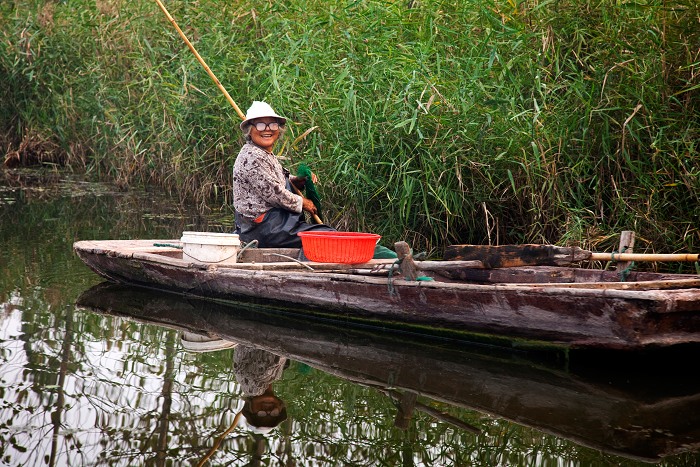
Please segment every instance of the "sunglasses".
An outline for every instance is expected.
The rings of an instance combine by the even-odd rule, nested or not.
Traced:
[[[274,131],[275,131],[279,130],[281,126],[279,123],[275,122],[267,123],[267,124],[263,122],[257,122],[252,124],[256,129],[256,130],[261,132],[269,128],[269,130]]]
[[[268,416],[275,417],[279,416],[280,412],[280,408],[275,408],[270,411],[261,410],[257,411],[257,416],[260,417]]]

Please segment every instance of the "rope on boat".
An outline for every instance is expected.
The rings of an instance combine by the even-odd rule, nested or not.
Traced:
[[[629,266],[626,268],[620,271],[619,274],[620,282],[626,282],[627,279],[632,269],[635,265],[635,263],[631,262]]]
[[[403,259],[397,259],[389,268],[387,285],[388,291],[390,296],[394,296],[395,292],[393,284],[393,272],[398,269]],[[415,281],[426,282],[434,280],[431,276],[417,276]],[[424,258],[427,254],[424,252],[416,254],[415,258]]]
[[[183,260],[185,255],[186,256],[190,258],[191,258],[200,263],[207,264],[217,264],[222,263],[229,260],[230,259],[236,254],[234,253],[232,254],[227,257],[217,261],[205,261],[189,254],[183,251]]]
[[[634,261],[632,261],[627,268],[626,268],[618,272],[620,282],[626,282],[632,269],[635,265]],[[615,255],[617,253],[621,254],[625,253],[628,248],[627,246],[624,246],[620,252],[614,251],[611,254],[611,262],[616,262]]]
[[[315,271],[312,267],[297,259],[290,257],[290,256],[277,253],[271,253],[269,254],[287,259],[288,259],[301,265],[312,271]]]
[[[237,257],[238,262],[242,257],[243,252],[250,248],[258,248],[258,240],[253,240],[243,244],[243,246],[240,250]],[[290,260],[299,264],[312,271],[316,271],[312,267],[297,259],[290,257],[290,256],[277,253],[269,253],[272,255],[282,257]]]
[[[394,270],[398,269],[399,266],[402,260],[398,259],[390,266],[388,274],[387,286],[389,294],[392,298],[395,294],[395,293],[393,285],[393,274]]]
[[[244,242],[243,246],[238,253],[237,258],[237,262],[238,260],[239,262],[242,257],[243,252],[247,250],[249,248],[257,248],[258,244],[258,240],[252,240],[251,242],[245,243]]]
[[[182,245],[178,245],[165,243],[154,243],[153,246],[156,247],[169,247],[179,249],[183,249],[183,247]]]

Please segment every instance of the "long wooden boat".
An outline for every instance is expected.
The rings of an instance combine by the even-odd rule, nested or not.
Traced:
[[[627,353],[615,352],[613,358],[558,361],[533,357],[527,352],[457,344],[451,341],[428,339],[413,335],[388,333],[383,330],[332,323],[289,314],[287,308],[237,301],[224,303],[104,282],[85,291],[77,300],[77,306],[90,311],[174,329],[183,333],[193,333],[266,350],[356,383],[371,387],[402,402],[416,401],[402,419],[396,418],[394,423],[407,422],[412,413],[423,412],[459,430],[474,431],[464,420],[447,415],[444,404],[501,417],[611,454],[652,462],[670,455],[700,450],[700,375],[693,369],[699,352],[686,349],[665,349],[661,353],[644,351],[634,359]]]
[[[637,349],[700,342],[700,276],[633,272],[622,283],[617,272],[572,267],[542,266],[486,268],[479,261],[414,261],[405,243],[396,244],[399,260],[373,260],[364,264],[350,265],[294,261],[299,250],[254,249],[244,250],[238,263],[228,264],[199,264],[184,256],[176,240],[109,240],[76,242],[73,247],[79,257],[97,273],[110,281],[218,299],[251,297],[298,305],[297,312],[347,320],[360,321],[386,327],[407,327],[429,333],[466,334],[471,339],[483,339],[507,345],[551,345],[573,348]]]

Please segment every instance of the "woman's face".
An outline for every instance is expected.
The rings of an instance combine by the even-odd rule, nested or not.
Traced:
[[[271,153],[274,144],[280,136],[280,129],[271,130],[268,125],[272,123],[278,124],[278,120],[273,117],[262,117],[251,121],[250,137],[253,143]],[[264,130],[257,130],[256,125],[262,123],[266,124]]]

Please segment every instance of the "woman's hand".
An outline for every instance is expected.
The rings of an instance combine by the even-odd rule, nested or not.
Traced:
[[[306,177],[290,176],[290,181],[299,191],[303,191],[305,188],[306,181]]]
[[[290,181],[295,187],[301,191],[303,191],[306,183],[307,177],[290,176]],[[318,183],[318,178],[315,173],[311,172],[311,179],[313,183]]]
[[[302,207],[303,211],[306,211],[313,215],[317,215],[317,209],[314,203],[310,199],[306,198],[302,198]]]

